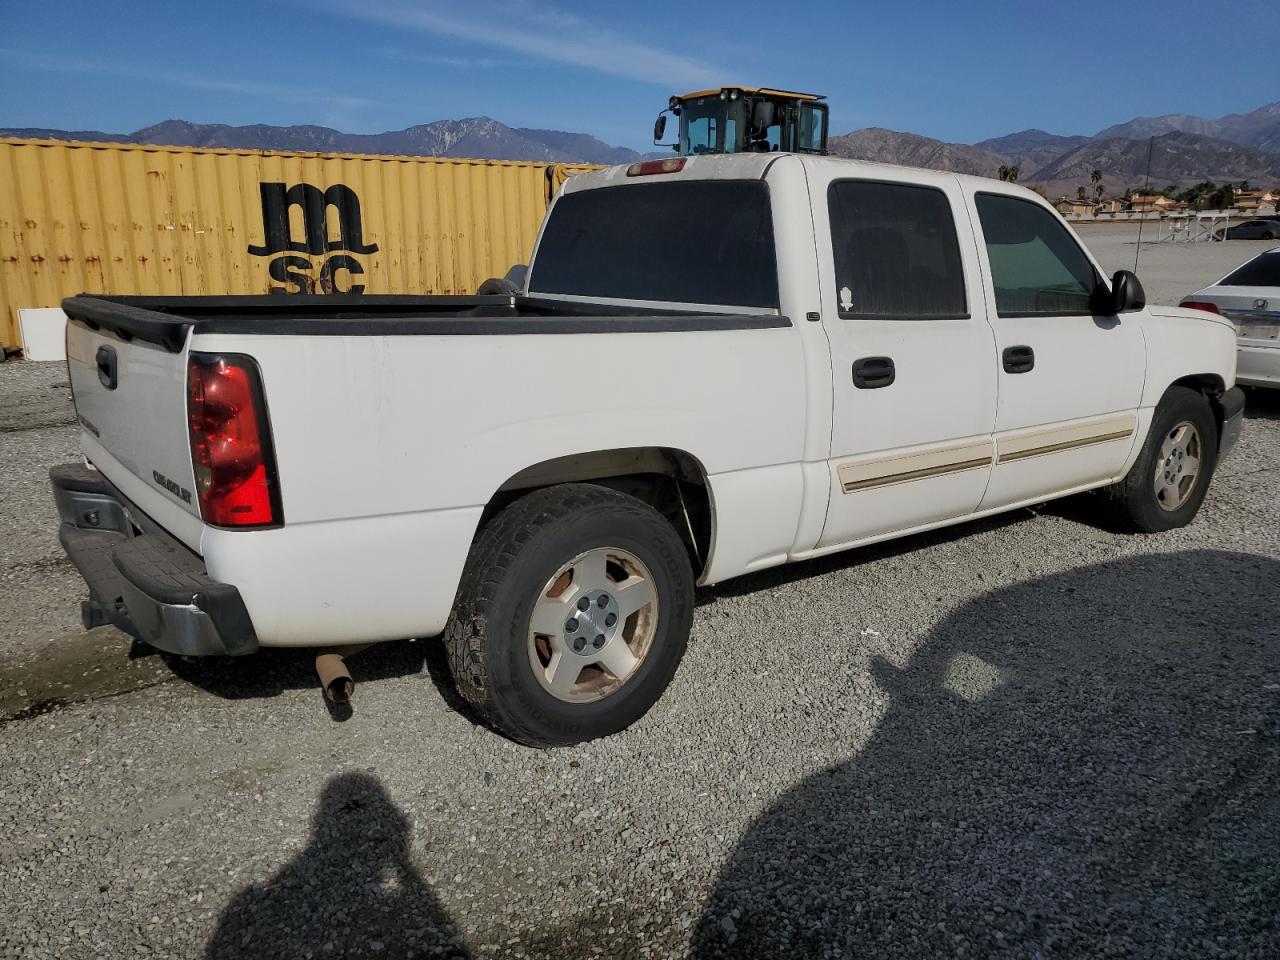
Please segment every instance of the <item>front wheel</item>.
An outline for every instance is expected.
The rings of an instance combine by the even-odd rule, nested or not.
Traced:
[[[1171,387],[1157,405],[1151,429],[1140,453],[1129,473],[1114,489],[1123,516],[1131,525],[1144,532],[1159,532],[1187,525],[1196,515],[1202,503],[1217,462],[1218,434],[1216,421],[1208,401],[1201,393],[1184,387]]]
[[[568,745],[618,732],[638,720],[662,695],[683,656],[693,615],[693,575],[686,548],[668,521],[647,504],[607,488],[585,484],[567,484],[533,492],[506,507],[485,526],[472,549],[445,637],[454,681],[461,695],[499,730],[517,741],[536,746]]]

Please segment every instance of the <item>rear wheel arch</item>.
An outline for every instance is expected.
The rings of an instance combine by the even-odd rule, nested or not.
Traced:
[[[651,506],[667,519],[685,544],[696,579],[708,567],[715,537],[714,500],[706,469],[696,456],[682,449],[662,447],[628,447],[584,452],[545,460],[520,470],[500,485],[486,505],[476,532],[477,538],[491,519],[510,503],[538,489],[569,483],[591,483],[625,493]]]

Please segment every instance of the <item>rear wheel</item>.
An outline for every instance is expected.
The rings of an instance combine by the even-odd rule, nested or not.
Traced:
[[[520,742],[538,746],[567,745],[615,733],[639,719],[665,691],[684,652],[692,618],[693,576],[687,552],[669,522],[645,503],[609,489],[588,484],[568,484],[533,492],[505,508],[482,529],[467,563],[455,609],[444,634],[457,690],[496,728]]]
[[[1138,457],[1130,471],[1114,490],[1124,518],[1137,529],[1147,532],[1157,532],[1184,526],[1194,518],[1204,498],[1217,461],[1218,430],[1213,412],[1206,398],[1199,392],[1183,387],[1171,387],[1156,408],[1152,427]]]

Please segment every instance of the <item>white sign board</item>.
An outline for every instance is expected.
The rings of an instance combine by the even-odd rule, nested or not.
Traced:
[[[66,316],[60,308],[26,308],[17,310],[25,359],[33,361],[65,361],[65,338]]]

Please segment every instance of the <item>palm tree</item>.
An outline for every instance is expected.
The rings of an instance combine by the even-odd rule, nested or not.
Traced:
[[[1082,185],[1078,187],[1077,193],[1079,201],[1084,201],[1086,198],[1086,188]]]
[[[1095,193],[1098,199],[1101,200],[1104,192],[1102,181],[1103,175],[1100,169],[1094,169],[1091,173],[1090,178],[1094,186]]]

